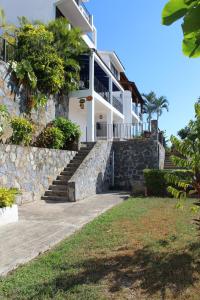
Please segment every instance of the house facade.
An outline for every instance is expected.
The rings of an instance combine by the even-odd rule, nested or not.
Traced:
[[[81,28],[82,36],[87,45],[91,49],[90,54],[84,55],[80,58],[81,67],[80,82],[79,90],[70,94],[69,107],[69,119],[81,126],[82,134],[82,141],[92,142],[100,139],[111,140],[115,139],[120,140],[129,139],[141,132],[142,128],[142,110],[143,100],[134,82],[130,82],[125,74],[125,69],[115,52],[103,51],[98,51],[97,46],[97,31],[93,22],[93,17],[88,11],[83,0],[38,0],[27,2],[27,0],[1,0],[1,5],[5,12],[9,22],[13,23],[17,23],[17,16],[25,16],[30,20],[40,20],[47,22],[53,19],[61,17],[66,17],[72,26]]]

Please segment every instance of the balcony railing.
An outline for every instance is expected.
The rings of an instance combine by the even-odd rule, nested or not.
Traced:
[[[130,124],[118,123],[112,124],[102,123],[98,122],[100,123],[96,123],[95,130],[95,136],[96,140],[102,140],[100,139],[107,140],[129,140],[135,138],[133,137],[138,137],[143,135],[147,126],[146,124],[136,123],[138,124]]]
[[[101,83],[97,77],[95,77],[94,80],[94,90],[102,97],[108,102],[110,102],[110,94],[106,87]]]
[[[134,103],[132,103],[132,110],[137,116],[138,114],[138,108],[136,104]]]
[[[82,13],[88,21],[90,24],[91,26],[92,24],[92,17],[90,13],[86,7],[81,0],[75,0],[75,1],[79,7]]]
[[[14,46],[9,43],[4,39],[0,37],[0,60],[4,60],[2,61],[7,62],[13,59],[14,57]]]
[[[121,99],[116,98],[118,97],[113,96],[113,105],[119,112],[123,114],[123,105]]]

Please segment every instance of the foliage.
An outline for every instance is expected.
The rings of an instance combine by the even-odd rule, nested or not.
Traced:
[[[186,125],[183,129],[179,130],[177,134],[178,134],[179,137],[183,140],[188,137],[188,136],[190,132],[190,128],[187,126]]]
[[[71,91],[79,89],[80,71],[79,56],[84,53],[87,53],[89,50],[85,43],[81,37],[81,31],[77,28],[73,28],[69,30],[70,26],[68,21],[64,18],[59,18],[52,21],[47,25],[47,30],[53,34],[53,44],[56,51],[63,61],[64,72],[65,82],[63,87],[60,93],[67,94]]]
[[[16,29],[15,25],[7,23],[7,22],[4,10],[0,7],[0,31],[2,34],[3,38],[4,38],[9,42],[12,44],[14,44],[15,40],[14,34]]]
[[[165,149],[165,151],[171,152],[169,151],[171,151],[171,147],[169,145],[170,140],[169,139],[167,135],[166,131],[162,131],[163,137],[163,145]]]
[[[10,115],[6,106],[6,105],[1,104],[0,107],[0,139],[4,144],[8,138],[9,139],[12,136],[13,132],[10,122]]]
[[[79,126],[74,123],[70,120],[66,119],[62,117],[59,117],[58,119],[57,117],[53,123],[54,127],[59,128],[62,132],[64,136],[65,140],[65,147],[67,147],[67,145],[69,142],[73,142],[79,139],[81,135],[81,131]]]
[[[169,110],[169,103],[165,96],[157,97],[155,93],[155,92],[152,91],[148,94],[143,94],[143,95],[145,102],[143,107],[143,111],[146,115],[147,113],[147,121],[149,124],[149,132],[151,127],[151,122],[153,114],[156,113],[157,117],[157,121],[158,121],[160,116],[162,115],[163,109]]]
[[[143,113],[146,114],[147,114],[147,121],[149,125],[149,130],[150,132],[151,124],[152,116],[155,111],[155,108],[154,103],[156,98],[156,94],[152,91],[148,94],[143,94],[144,99],[145,97],[145,102],[143,108]]]
[[[26,92],[27,104],[28,110],[31,110],[33,107],[37,109],[41,105],[45,105],[49,96],[52,95],[67,95],[71,91],[78,89],[80,68],[79,61],[79,55],[88,51],[88,49],[81,36],[81,32],[79,29],[75,28],[70,29],[68,21],[64,18],[60,18],[47,24],[43,24],[42,22],[36,21],[31,24],[29,20],[23,17],[19,19],[20,26],[15,31],[15,45],[16,49],[15,54],[15,59],[11,63],[11,69],[16,79],[18,86],[23,86]]]
[[[55,149],[62,149],[64,145],[65,141],[65,138],[61,130],[58,128],[51,126],[52,127],[48,126],[50,127],[45,128],[43,132],[37,137],[37,142],[36,140],[35,146],[44,148]]]
[[[183,19],[182,29],[184,37],[183,42],[183,53],[187,56],[195,58],[200,56],[200,0],[170,0],[165,6],[163,10],[162,17],[162,21],[164,25],[170,25],[179,19]]]
[[[168,178],[169,182],[178,187],[169,186],[168,190],[174,197],[179,198],[186,198],[186,196],[196,192],[200,198],[200,104],[196,102],[195,107],[196,119],[190,122],[188,126],[189,130],[189,133],[185,139],[180,140],[176,137],[172,136],[171,141],[175,149],[180,155],[178,156],[175,155],[171,157],[172,160],[175,165],[181,168],[185,168],[192,171],[192,173],[189,179],[185,181],[181,179],[177,176],[171,176]]]
[[[145,169],[144,171],[145,187],[146,185],[148,195],[157,196],[162,196],[162,197],[166,195],[166,190],[165,171],[154,169]]]
[[[154,103],[155,111],[157,115],[157,121],[162,114],[164,109],[167,109],[165,110],[169,111],[169,103],[167,99],[165,98],[167,97],[162,96],[158,98],[155,98]]]
[[[13,73],[17,79],[18,85],[25,88],[28,104],[27,103],[28,109],[37,108],[39,103],[45,105],[49,95],[58,93],[64,85],[64,68],[62,59],[60,58],[52,44],[53,40],[53,34],[46,29],[44,25],[38,25],[26,24],[19,28],[16,34],[16,44],[15,61],[11,63],[11,66]]]
[[[19,145],[23,145],[27,146],[30,145],[35,128],[33,124],[30,123],[27,119],[19,117],[15,117],[11,119],[11,125],[13,130],[13,134],[11,138],[11,142],[14,144]]]
[[[167,191],[168,185],[168,178],[171,177],[177,177],[182,178],[183,181],[187,180],[191,177],[191,172],[187,170],[167,170],[149,169],[145,169],[144,172],[145,183],[147,190],[148,196],[158,196],[162,197],[167,196],[169,195]]]
[[[15,205],[15,199],[18,194],[19,194],[19,190],[17,189],[0,188],[0,208],[11,207],[14,203]]]

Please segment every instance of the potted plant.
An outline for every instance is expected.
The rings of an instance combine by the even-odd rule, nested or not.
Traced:
[[[15,222],[19,221],[18,220],[18,207],[16,204],[16,197],[19,193],[19,190],[15,189],[4,188],[0,188],[0,226]]]

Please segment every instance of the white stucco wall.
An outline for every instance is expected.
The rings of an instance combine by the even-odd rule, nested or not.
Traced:
[[[100,52],[99,54],[102,59],[104,62],[108,67],[110,70],[110,65],[111,67],[110,62],[110,58],[108,54],[102,53]]]
[[[129,124],[133,123],[132,122],[132,96],[130,91],[125,91],[124,94],[124,114],[125,118],[124,123]]]
[[[55,8],[54,3],[57,1],[53,0],[36,0],[32,1],[28,0],[1,0],[0,5],[4,10],[8,21],[12,23],[17,24],[18,20],[17,17],[24,16],[25,16],[32,21],[33,20],[40,20],[44,22],[46,22],[50,20],[55,18]]]
[[[85,102],[85,107],[86,108],[82,109],[80,107],[79,99],[76,99],[72,98],[74,99],[70,99],[69,106],[69,119],[80,126],[82,132],[81,141],[84,142],[86,141],[86,131],[87,125],[86,121],[87,119],[87,111],[86,104]]]

